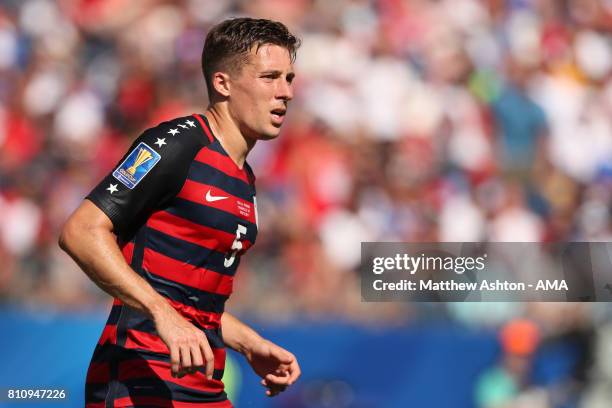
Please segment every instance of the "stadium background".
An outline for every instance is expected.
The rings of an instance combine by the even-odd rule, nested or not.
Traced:
[[[609,407],[612,400],[612,308],[605,304],[472,303],[460,304],[361,304],[357,268],[360,241],[609,241],[612,236],[612,2],[608,0],[343,0],[168,1],[150,0],[1,0],[0,5],[0,334],[0,388],[65,387],[71,397],[65,406],[82,406],[83,375],[109,308],[108,300],[56,245],[59,227],[92,186],[108,171],[142,129],[170,117],[204,110],[207,101],[200,71],[201,46],[208,27],[228,16],[248,15],[280,19],[304,40],[296,64],[295,98],[279,140],[257,145],[249,160],[258,177],[260,234],[256,248],[243,259],[231,310],[298,355],[304,371],[303,379],[282,397],[268,400],[239,356],[233,355],[232,393],[237,406],[262,407]]]

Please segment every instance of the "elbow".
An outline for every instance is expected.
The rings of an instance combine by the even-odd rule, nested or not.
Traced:
[[[63,227],[58,238],[58,244],[61,249],[71,255],[71,249],[78,240],[80,235],[81,237],[83,232],[83,227],[74,217],[70,217],[66,222]]]
[[[92,205],[84,202],[68,219],[63,226],[58,237],[58,244],[60,248],[74,258],[79,258],[78,253],[83,254],[84,249],[88,248],[94,242],[112,235],[112,223],[102,212]]]
[[[58,244],[61,249],[66,252],[69,252],[70,243],[73,235],[74,235],[74,230],[73,232],[74,226],[73,228],[72,223],[70,218],[64,225],[61,230],[60,234],[58,238]]]

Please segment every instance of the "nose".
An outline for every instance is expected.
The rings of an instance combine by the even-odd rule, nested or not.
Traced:
[[[294,98],[293,97],[293,84],[285,80],[281,80],[278,88],[277,89],[277,96],[276,94],[277,99],[280,99],[285,101],[289,101]]]

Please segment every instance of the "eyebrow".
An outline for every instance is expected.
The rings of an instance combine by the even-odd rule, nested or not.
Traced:
[[[260,75],[274,75],[278,76],[282,75],[282,71],[278,70],[266,70],[268,71],[264,71],[260,72]],[[287,72],[287,77],[294,77],[295,75],[296,74],[292,71],[291,70],[288,74]]]

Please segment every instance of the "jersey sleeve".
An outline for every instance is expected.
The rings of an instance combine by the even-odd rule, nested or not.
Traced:
[[[197,145],[201,138],[196,136],[196,132],[201,132],[199,126],[182,128],[176,125],[184,123],[177,120],[166,122],[147,130],[137,138],[128,151],[117,164],[112,172],[105,177],[86,197],[105,213],[113,223],[114,231],[118,236],[125,239],[144,223],[151,213],[164,207],[180,190],[188,174],[190,163],[199,149]]]

